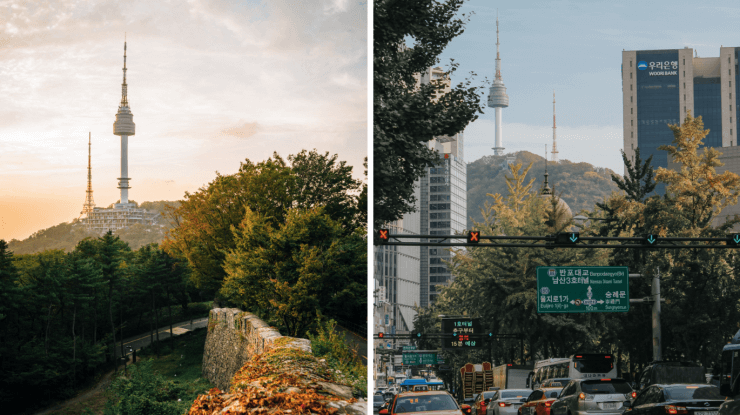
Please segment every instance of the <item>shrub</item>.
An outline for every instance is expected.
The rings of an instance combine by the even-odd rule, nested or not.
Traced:
[[[363,396],[367,396],[367,368],[363,364],[356,350],[354,350],[347,344],[342,331],[336,330],[336,322],[330,318],[330,320],[319,321],[317,335],[308,334],[314,356],[324,358],[330,368],[334,370],[335,376],[335,380],[340,383],[348,384],[353,387],[355,395]]]

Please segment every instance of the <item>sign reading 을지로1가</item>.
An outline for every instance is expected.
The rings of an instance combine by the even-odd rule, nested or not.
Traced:
[[[537,313],[577,313],[600,312],[624,312],[629,311],[629,276],[627,267],[537,267]]]

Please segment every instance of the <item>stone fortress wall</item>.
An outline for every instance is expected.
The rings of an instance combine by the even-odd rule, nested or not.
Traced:
[[[290,349],[311,354],[311,345],[309,340],[283,336],[255,315],[235,308],[214,308],[209,313],[208,332],[203,357],[203,376],[223,391],[220,396],[234,400],[233,394],[228,394],[234,375],[255,356]],[[351,387],[317,379],[311,371],[298,368],[302,379],[300,383],[326,394],[335,396],[338,401],[329,402],[329,406],[336,409],[338,414],[366,414],[367,401],[363,400],[353,403]]]

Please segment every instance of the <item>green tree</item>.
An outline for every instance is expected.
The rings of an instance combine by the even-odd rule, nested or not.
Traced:
[[[284,327],[288,335],[301,336],[314,328],[316,312],[350,320],[365,313],[366,295],[366,240],[357,234],[346,235],[340,224],[323,213],[323,207],[308,210],[298,209],[289,210],[283,224],[274,227],[264,215],[248,210],[238,228],[234,228],[236,247],[227,253],[225,265],[227,276],[221,293],[225,298],[238,305],[258,312],[268,319]]]
[[[170,216],[175,224],[163,244],[163,248],[173,256],[186,258],[192,269],[191,276],[196,287],[214,292],[219,289],[226,275],[223,266],[225,253],[236,247],[231,227],[236,226],[243,220],[247,209],[262,216],[272,227],[283,223],[290,208],[308,209],[323,206],[330,217],[342,224],[347,235],[363,225],[358,219],[360,202],[356,195],[361,189],[361,183],[351,177],[352,168],[337,160],[338,156],[303,150],[300,154],[289,156],[287,162],[276,153],[271,158],[256,164],[248,160],[241,164],[239,172],[233,175],[224,176],[219,174],[209,185],[192,194],[186,192],[186,197],[179,207],[170,211]]]
[[[465,0],[374,0],[373,58],[374,110],[373,128],[374,174],[374,220],[377,225],[399,219],[403,214],[414,210],[413,183],[423,175],[426,167],[434,166],[439,160],[439,154],[425,145],[436,136],[454,135],[460,132],[482,112],[478,87],[473,87],[468,80],[446,90],[445,80],[434,81],[420,86],[416,78],[440,62],[438,57],[451,40],[462,33],[468,18],[464,13],[460,18],[455,17]],[[453,61],[445,77],[449,80],[458,66]],[[412,47],[404,47],[408,38]]]

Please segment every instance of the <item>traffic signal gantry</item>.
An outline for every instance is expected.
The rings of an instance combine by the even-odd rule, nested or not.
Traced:
[[[481,235],[480,231],[468,231],[466,235],[429,235],[391,234],[388,229],[379,229],[377,234],[380,244],[392,246],[426,246],[449,247],[461,246],[496,247],[544,248],[548,249],[559,248],[601,248],[614,249],[621,248],[644,249],[657,248],[666,249],[705,248],[719,249],[740,248],[740,234],[736,233],[730,234],[724,237],[665,237],[654,234],[648,234],[644,236],[618,237],[581,236],[579,232],[562,232],[550,235],[538,236],[487,236]],[[405,242],[401,240],[416,240],[409,242]]]

